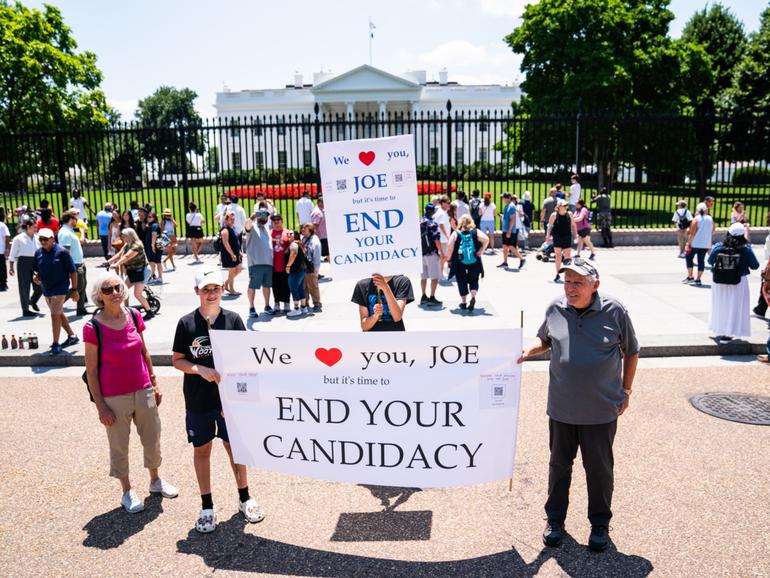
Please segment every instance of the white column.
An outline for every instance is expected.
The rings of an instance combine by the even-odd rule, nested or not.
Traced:
[[[378,104],[379,109],[378,110],[378,120],[385,122],[386,117],[386,101],[379,101]],[[388,136],[389,131],[387,125],[382,124],[381,136]]]
[[[354,107],[354,102],[345,102],[346,110],[345,117],[346,121],[351,122],[349,126],[347,131],[349,139],[353,139],[357,138],[356,133],[355,125],[352,124],[355,118]]]

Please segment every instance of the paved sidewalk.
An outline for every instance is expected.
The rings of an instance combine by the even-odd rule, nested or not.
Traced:
[[[716,345],[707,326],[711,299],[709,271],[704,274],[704,285],[699,288],[680,283],[686,274],[684,260],[677,258],[675,247],[621,247],[614,249],[598,249],[595,264],[601,275],[601,291],[618,297],[629,309],[641,343],[643,356],[715,355],[761,353],[767,338],[767,321],[752,317],[752,335],[749,340]],[[518,271],[518,259],[510,259],[511,270],[496,268],[501,261],[499,253],[483,257],[487,276],[482,280],[477,307],[473,314],[460,310],[456,286],[452,283],[440,286],[436,297],[444,302],[442,309],[419,307],[419,279],[413,279],[417,301],[408,306],[405,319],[408,331],[518,326],[523,311],[525,342],[534,336],[549,302],[563,292],[563,285],[553,283],[555,271],[553,262],[541,263],[530,253],[524,270]],[[179,257],[177,270],[164,275],[165,285],[152,287],[162,300],[161,315],[148,322],[147,343],[158,364],[169,364],[174,331],[178,318],[198,305],[193,289],[193,275],[198,268],[216,265],[218,257],[206,254],[203,265],[191,264],[191,257]],[[8,337],[34,331],[38,335],[41,348],[36,351],[0,351],[0,365],[83,365],[83,344],[70,348],[64,355],[53,357],[46,355],[50,340],[50,325],[46,305],[41,301],[41,316],[32,320],[21,317],[16,281],[11,277],[8,292],[0,293],[0,332]],[[321,294],[324,305],[324,312],[307,318],[262,317],[247,322],[248,329],[262,331],[358,331],[357,308],[350,301],[354,280],[330,280],[321,283]],[[236,311],[246,318],[248,310],[246,295],[248,277],[245,271],[236,279],[236,287],[245,294],[237,298],[224,297],[224,306]],[[87,319],[76,317],[73,303],[69,301],[66,310],[77,334],[82,336],[82,327]],[[101,259],[87,259],[89,279],[95,280],[104,270],[97,267]],[[750,278],[752,308],[759,291],[759,273],[753,271]],[[761,261],[763,247],[755,244],[754,248]],[[256,309],[261,310],[262,300],[258,293]],[[329,276],[328,265],[324,264],[321,272]]]

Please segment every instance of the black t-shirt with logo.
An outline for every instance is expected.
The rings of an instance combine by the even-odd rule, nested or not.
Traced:
[[[184,355],[186,360],[198,365],[214,368],[214,363],[207,322],[198,309],[178,320],[173,346],[173,351]],[[199,375],[184,373],[183,388],[186,411],[196,413],[205,413],[222,410],[217,384],[206,380]],[[224,330],[245,330],[244,323],[238,314],[221,308],[219,316],[211,323],[211,329]]]
[[[377,295],[378,291],[370,277],[361,280],[356,284],[351,301],[368,309],[368,315],[373,315],[374,307],[377,303]],[[404,300],[409,303],[415,300],[410,279],[403,275],[395,275],[387,282],[397,301]],[[383,307],[383,313],[378,321],[370,331],[405,331],[403,319],[397,322],[393,320],[385,296],[380,293],[380,300]]]

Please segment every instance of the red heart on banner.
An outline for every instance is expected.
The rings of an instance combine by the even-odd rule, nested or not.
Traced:
[[[367,166],[369,166],[375,159],[375,153],[372,151],[367,151],[365,152],[360,152],[358,157],[361,162]]]
[[[342,353],[340,349],[336,348],[324,349],[326,348],[317,348],[315,351],[315,355],[317,359],[326,365],[331,367],[340,361],[342,357]]]

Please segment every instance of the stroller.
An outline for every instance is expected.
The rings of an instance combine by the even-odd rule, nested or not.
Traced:
[[[161,303],[157,295],[145,284],[143,289],[143,293],[145,298],[150,306],[150,311],[145,313],[151,312],[153,315],[157,315],[161,307]]]
[[[552,258],[554,253],[554,248],[552,240],[549,244],[543,243],[540,247],[536,255],[536,259],[540,261],[547,262]]]

